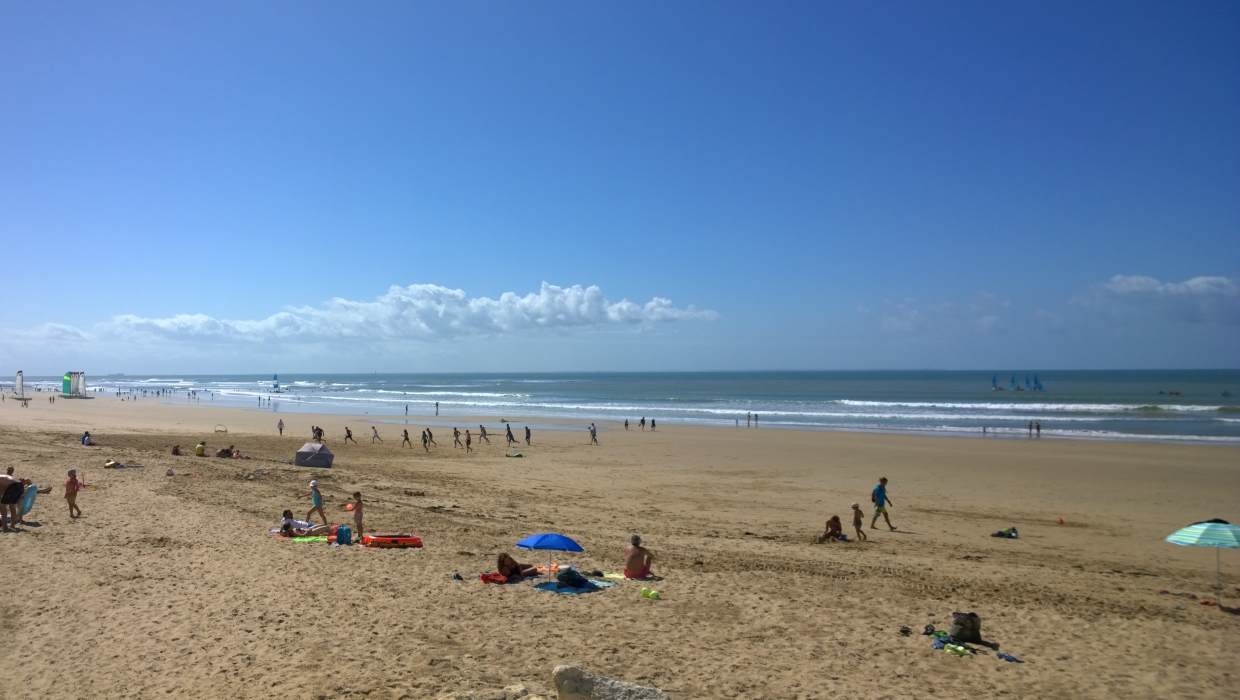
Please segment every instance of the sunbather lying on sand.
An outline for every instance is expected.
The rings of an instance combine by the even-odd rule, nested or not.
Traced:
[[[280,535],[286,537],[303,537],[328,536],[334,533],[336,526],[330,525],[316,525],[308,528],[294,527],[287,523],[284,523],[281,528]]]
[[[500,553],[497,558],[497,571],[502,575],[511,580],[534,576],[538,575],[537,567],[533,565],[520,564],[507,553]]]

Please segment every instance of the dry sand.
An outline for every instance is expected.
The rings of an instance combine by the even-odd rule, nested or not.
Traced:
[[[1225,609],[1207,607],[1178,593],[1211,594],[1216,552],[1164,544],[1163,537],[1180,526],[1214,516],[1240,523],[1240,451],[1230,447],[1088,442],[1000,440],[662,426],[657,434],[601,424],[600,447],[588,446],[585,430],[536,432],[524,459],[506,459],[498,420],[486,421],[496,435],[470,456],[452,447],[450,419],[409,423],[413,434],[432,424],[439,446],[429,454],[400,447],[399,426],[379,424],[385,444],[369,444],[369,420],[100,399],[49,403],[37,393],[28,410],[0,403],[0,447],[18,474],[57,487],[27,516],[39,525],[0,535],[5,574],[0,585],[0,698],[158,697],[433,698],[459,690],[497,698],[496,689],[519,682],[546,694],[552,667],[561,663],[668,690],[674,698],[1240,697],[1240,581],[1236,551],[1223,551]],[[586,569],[617,570],[627,535],[639,532],[656,554],[662,601],[642,600],[635,581],[581,597],[531,591],[531,584],[483,585],[476,578],[518,539],[543,530],[566,533],[587,550],[567,558]],[[379,550],[286,542],[268,533],[286,507],[304,516],[309,502],[294,498],[313,476],[320,479],[333,522],[349,522],[340,505],[356,489],[366,496],[368,531],[416,531],[427,543],[423,550]],[[867,503],[878,476],[889,476],[896,532],[871,529],[868,543],[815,544],[827,515],[840,514],[850,535],[849,502]],[[991,653],[961,660],[932,650],[922,626],[948,627],[952,611],[977,611],[986,636],[1028,663],[1004,663]],[[311,423],[324,426],[338,462],[332,471],[280,465],[307,438]],[[204,437],[212,448],[234,443],[254,459],[238,461],[169,456],[172,443],[188,448]],[[84,470],[83,518],[69,519],[60,487],[72,466]],[[144,470],[103,470],[106,458],[148,465]],[[991,539],[990,531],[1017,525],[1020,540]],[[80,430],[89,428],[102,447],[79,447]],[[362,444],[339,445],[346,424]],[[288,425],[285,438],[274,436],[278,416]]]

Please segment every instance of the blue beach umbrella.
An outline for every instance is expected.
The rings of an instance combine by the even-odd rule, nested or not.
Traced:
[[[1221,548],[1240,548],[1240,528],[1220,519],[1208,520],[1179,529],[1164,539],[1169,543],[1186,546],[1207,546],[1216,548],[1216,603],[1221,604]]]
[[[555,533],[542,533],[530,536],[516,543],[516,547],[532,550],[540,550],[570,552],[580,552],[584,551],[582,547],[569,537]],[[552,568],[549,563],[548,572]]]

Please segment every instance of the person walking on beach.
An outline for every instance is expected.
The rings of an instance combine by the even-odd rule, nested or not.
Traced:
[[[311,480],[309,483],[310,491],[304,494],[297,495],[299,499],[308,497],[312,499],[313,506],[308,512],[305,518],[306,521],[311,521],[313,514],[317,511],[323,520],[324,524],[328,523],[322,504],[322,495],[318,488],[317,480]]]
[[[646,422],[645,417],[642,417],[639,422],[639,426],[643,432],[645,429]]]
[[[875,513],[871,524],[870,529],[876,529],[875,525],[880,514],[892,531],[896,530],[895,526],[891,524],[887,511],[886,505],[894,505],[890,500],[887,494],[886,488],[888,481],[886,477],[882,477],[872,493],[872,500],[875,505]]]
[[[624,422],[624,427],[627,432],[629,429],[629,420],[626,418]]]
[[[460,439],[460,432],[458,428],[454,427],[453,429],[454,443],[454,449],[458,448],[463,446]]]
[[[485,441],[490,445],[489,440],[485,427],[481,424],[479,425],[480,433],[480,441]]]
[[[282,419],[278,422],[278,425],[277,425],[280,436],[282,436],[283,431],[284,427],[285,427],[283,422]]]
[[[68,504],[71,518],[80,517],[82,513],[81,509],[76,505],[76,500],[79,490],[85,485],[78,479],[76,470],[68,470],[68,479],[65,484],[65,498]]]
[[[751,426],[752,414],[751,412],[747,412],[747,428]]]
[[[382,445],[383,441],[377,432],[377,428],[374,426],[372,426],[372,445],[377,439]]]
[[[427,428],[426,431],[428,442],[433,445],[438,446],[434,439],[432,430],[429,428]]]
[[[412,446],[407,429],[403,429],[403,439],[401,447],[403,448],[406,445]]]
[[[421,436],[421,441],[425,451],[429,453],[427,430],[423,430]]]
[[[353,517],[357,532],[357,541],[360,541],[364,535],[363,516],[363,500],[360,492],[354,492],[353,495],[354,500],[353,505]]]
[[[597,436],[596,426],[592,423],[588,428],[590,435],[590,444],[598,445]]]
[[[356,445],[357,443],[352,434],[350,429],[346,426],[345,430],[345,434],[344,443],[347,444],[351,439]]]
[[[1041,431],[1040,421],[1035,423],[1035,426],[1036,436],[1039,440]]]
[[[1028,425],[1028,437],[1032,438],[1033,437],[1034,425],[1032,421],[1030,421]]]
[[[510,424],[506,424],[506,441],[508,446],[511,446],[512,443],[516,441],[512,433]]]
[[[858,503],[852,503],[851,506],[853,517],[853,525],[859,542],[868,539],[867,535],[863,532],[863,512]]]
[[[525,441],[528,447],[531,443],[531,432],[527,424],[524,429],[525,431]]]
[[[465,444],[465,448],[467,453],[472,452],[472,437],[468,428],[466,431]]]
[[[650,422],[650,429],[652,432],[656,430],[656,420],[652,418]]]

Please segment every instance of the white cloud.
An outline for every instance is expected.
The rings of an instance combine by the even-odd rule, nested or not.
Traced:
[[[1116,318],[1156,319],[1195,323],[1219,323],[1240,325],[1240,284],[1230,278],[1214,276],[1200,276],[1178,283],[1161,281],[1153,277],[1116,275],[1106,281],[1096,285],[1072,300],[1074,304],[1107,313]]]
[[[982,333],[996,331],[1003,326],[1008,315],[1011,303],[987,292],[979,291],[964,302],[921,302],[908,298],[898,301],[885,300],[879,324],[881,330],[893,332],[970,330]]]
[[[22,339],[52,341],[109,339],[203,343],[277,343],[294,340],[311,342],[433,340],[465,336],[518,335],[598,329],[625,326],[643,328],[654,323],[693,320],[717,320],[715,311],[676,307],[670,300],[656,297],[642,305],[623,299],[612,304],[597,286],[561,288],[544,282],[538,292],[522,296],[509,292],[495,299],[485,297],[469,298],[463,290],[430,285],[394,286],[371,302],[334,298],[320,307],[292,307],[258,320],[226,320],[200,314],[181,314],[164,318],[150,318],[129,314],[117,316],[86,331],[59,324],[47,324],[35,330],[17,333]]]

